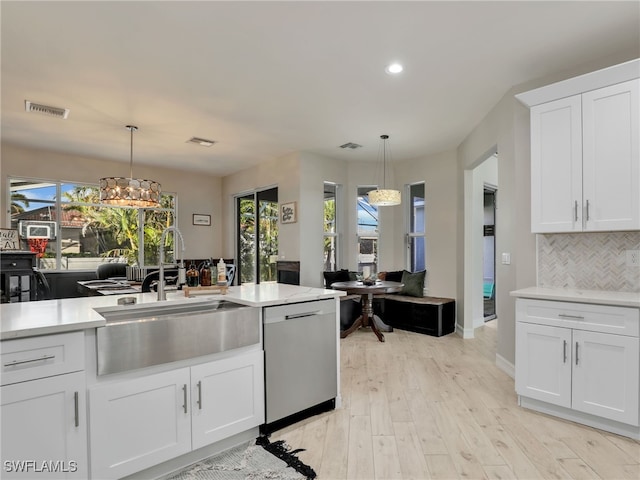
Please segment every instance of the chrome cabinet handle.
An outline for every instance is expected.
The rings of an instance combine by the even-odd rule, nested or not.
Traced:
[[[561,314],[563,313],[557,315],[562,318],[577,319],[584,319],[584,317],[582,316],[566,314]]]
[[[286,315],[285,318],[286,320],[301,318],[317,315],[321,313],[321,312],[322,311],[318,310],[316,311],[303,313]]]
[[[188,412],[187,401],[187,386],[185,383],[183,386],[183,409],[185,414],[189,413]]]
[[[574,221],[577,222],[578,220],[578,203],[577,199],[574,203]]]
[[[567,342],[565,339],[563,342],[563,363],[566,363],[567,361]]]
[[[586,220],[589,221],[590,219],[590,203],[588,199],[586,201]]]
[[[576,342],[575,347],[575,365],[578,365],[578,350],[579,344],[580,343]]]
[[[75,423],[75,427],[79,427],[79,392],[77,391],[75,392],[74,393],[74,407]]]
[[[14,361],[4,364],[4,367],[10,367],[22,364],[30,363],[35,362],[44,361],[55,358],[55,355],[45,355],[39,358],[26,360],[18,361]]]
[[[198,394],[198,398],[197,403],[200,410],[202,409],[202,385],[201,381],[199,381],[197,382]]]

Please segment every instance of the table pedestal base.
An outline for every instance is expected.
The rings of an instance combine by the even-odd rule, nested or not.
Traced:
[[[340,338],[345,338],[356,330],[361,327],[370,327],[377,337],[380,342],[385,342],[384,336],[378,328],[374,320],[373,303],[373,296],[372,292],[367,294],[362,294],[362,315],[358,317],[350,328],[342,332],[341,333]]]

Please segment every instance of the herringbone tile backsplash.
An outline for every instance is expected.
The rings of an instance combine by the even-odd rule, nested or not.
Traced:
[[[628,232],[579,233],[573,234],[541,234],[537,236],[538,260],[538,286],[613,291],[640,292],[640,267],[626,266],[626,250],[640,250],[640,231]]]

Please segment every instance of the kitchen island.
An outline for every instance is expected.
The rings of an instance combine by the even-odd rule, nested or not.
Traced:
[[[56,462],[54,478],[121,478],[126,477],[155,478],[258,436],[259,426],[265,422],[264,347],[262,324],[263,310],[331,300],[336,304],[343,292],[282,284],[230,287],[227,293],[186,298],[181,291],[168,293],[166,301],[158,302],[155,292],[125,296],[136,298],[136,305],[118,305],[118,296],[81,298],[0,305],[0,329],[2,356],[2,436],[3,452],[3,478],[31,478],[44,461]],[[248,344],[200,356],[109,374],[98,374],[97,332],[107,330],[108,319],[100,313],[124,312],[128,315],[147,312],[213,304],[219,300],[255,308],[258,336]],[[18,471],[18,461],[38,458],[37,462],[25,471]],[[339,318],[335,313],[336,357],[339,353]],[[340,404],[338,358],[336,358],[336,404]],[[28,416],[44,419],[26,428],[23,419]],[[33,437],[44,439],[42,444],[34,444]],[[188,315],[181,320],[189,325]]]

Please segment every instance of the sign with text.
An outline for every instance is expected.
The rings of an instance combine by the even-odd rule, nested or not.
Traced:
[[[20,240],[18,230],[10,229],[0,229],[0,251],[11,250],[20,250]]]

